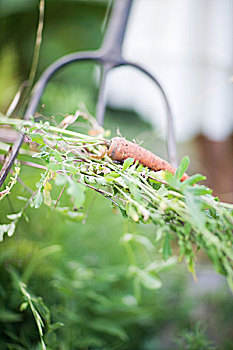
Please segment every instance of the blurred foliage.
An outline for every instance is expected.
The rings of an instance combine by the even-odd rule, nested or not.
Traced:
[[[27,217],[22,218],[18,226],[14,237],[6,239],[0,246],[0,350],[41,349],[41,341],[35,316],[43,321],[43,336],[47,349],[69,350],[74,349],[111,349],[132,350],[201,349],[200,344],[206,349],[211,348],[207,339],[212,339],[218,349],[227,350],[233,349],[232,343],[232,316],[233,302],[225,283],[216,292],[211,291],[198,295],[191,293],[198,287],[189,279],[185,268],[181,265],[162,273],[163,287],[155,291],[143,289],[140,304],[135,297],[132,282],[128,273],[128,257],[119,239],[126,232],[141,232],[142,228],[126,222],[112,210],[106,200],[88,191],[85,205],[89,214],[84,224],[70,221],[43,206],[35,212],[28,208]],[[98,48],[102,37],[101,29],[106,9],[106,1],[53,1],[47,1],[44,37],[41,52],[38,76],[46,66],[62,55],[78,50]],[[20,83],[27,78],[30,67],[37,22],[37,0],[0,0],[0,43],[1,51],[0,80],[1,111],[5,112]],[[74,68],[68,68],[54,77],[46,90],[40,107],[43,114],[56,113],[72,113],[80,102],[84,102],[90,111],[94,111],[97,92],[93,67],[85,64]],[[146,147],[152,136],[148,125],[141,122],[134,114],[127,112],[122,113],[108,110],[106,116],[106,126],[116,132],[117,126],[128,137],[146,138]],[[1,202],[0,215],[0,223],[5,223],[7,214],[20,211],[21,203],[17,196],[25,197],[25,189],[18,184],[14,188],[11,202],[7,197]],[[27,185],[31,187],[38,175],[23,166],[20,175]],[[208,329],[206,333],[199,327],[194,324],[201,319]],[[161,143],[156,141],[153,146],[157,144],[158,150],[162,155]],[[143,227],[143,232],[150,232],[152,226]],[[143,259],[143,252],[139,249],[136,254]],[[35,310],[29,306],[29,298]]]
[[[16,48],[13,46],[7,45],[9,46],[4,46],[0,53],[0,79],[1,85],[0,92],[1,90],[0,97],[0,110],[4,112],[6,111],[12,98],[15,94],[20,84],[18,75],[17,58]]]
[[[206,339],[205,328],[206,327],[198,323],[197,322],[193,330],[185,331],[184,331],[179,339],[177,339],[177,345],[178,343],[180,349],[189,350],[199,350],[216,349],[216,347],[212,346],[211,342]]]
[[[146,349],[184,349],[175,340],[179,334],[184,344],[191,344],[195,350],[200,342],[199,335],[184,336],[184,332],[190,334],[198,319],[209,325],[207,336],[222,345],[217,349],[232,349],[231,328],[231,320],[233,301],[224,284],[218,291],[209,294],[208,290],[198,297],[187,291],[187,287],[194,289],[194,281],[190,281],[182,265],[160,273],[164,287],[155,291],[143,289],[140,303],[134,295],[134,287],[128,271],[129,263],[124,247],[120,242],[122,235],[126,232],[142,233],[142,226],[124,221],[119,214],[113,211],[105,199],[88,191],[84,210],[89,210],[89,214],[84,223],[72,222],[43,206],[35,212],[30,207],[27,212],[28,218],[21,219],[14,237],[5,239],[0,246],[1,265],[0,269],[1,281],[0,288],[1,298],[0,305],[1,325],[0,329],[1,349],[38,349],[40,339],[34,318],[30,307],[25,308],[25,299],[18,285],[22,282],[27,285],[26,289],[33,299],[36,306],[40,306],[47,311],[41,314],[44,324],[44,340],[48,349]],[[17,212],[22,203],[16,196],[25,196],[25,190],[17,183],[11,203],[5,198],[1,207],[1,221],[5,220],[6,214],[13,211]],[[23,167],[21,176],[30,187],[34,182],[36,174]],[[143,262],[144,250],[136,250],[138,260]],[[152,231],[151,225],[143,226],[143,233]],[[205,333],[201,335],[201,341],[208,344]]]

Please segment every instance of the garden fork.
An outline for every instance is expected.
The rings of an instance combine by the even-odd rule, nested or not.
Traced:
[[[160,83],[153,74],[139,64],[125,60],[122,55],[122,47],[130,11],[134,0],[115,0],[107,28],[102,45],[98,50],[93,51],[77,52],[64,56],[56,61],[46,69],[36,84],[32,92],[32,95],[24,115],[24,120],[29,120],[35,112],[42,94],[46,85],[55,72],[56,72],[63,67],[73,62],[80,61],[92,61],[100,63],[102,68],[100,85],[96,111],[96,116],[98,124],[102,126],[104,122],[105,106],[105,101],[104,96],[106,85],[106,79],[108,74],[112,69],[124,66],[132,67],[141,72],[151,79],[152,81],[160,90],[164,99],[166,109],[167,127],[167,147],[169,160],[173,166],[176,166],[176,148],[173,124],[170,106],[166,95]],[[20,134],[13,146],[9,155],[6,159],[0,173],[0,188],[11,168],[24,139],[24,134]]]

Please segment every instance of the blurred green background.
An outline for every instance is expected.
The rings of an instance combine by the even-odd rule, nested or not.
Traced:
[[[141,226],[124,221],[119,212],[115,212],[105,198],[88,191],[84,211],[87,215],[84,222],[71,222],[45,206],[37,210],[28,208],[26,218],[21,218],[13,238],[6,237],[0,246],[0,349],[41,349],[38,330],[30,308],[20,311],[20,306],[25,300],[19,287],[19,280],[25,283],[34,303],[45,319],[45,339],[48,349],[82,349],[162,350],[169,349],[233,349],[232,326],[233,300],[224,279],[213,272],[205,257],[200,256],[197,272],[198,282],[194,281],[183,264],[177,264],[164,271],[158,263],[163,284],[161,288],[151,290],[142,285],[140,301],[136,298],[134,280],[129,271],[130,262],[121,239],[122,235],[129,232],[153,236],[153,225]],[[71,52],[99,48],[103,35],[103,28],[108,2],[104,1],[59,1],[51,0],[46,2],[45,21],[37,78],[46,67],[59,57]],[[28,78],[32,58],[38,18],[38,2],[34,0],[0,0],[0,112],[5,113],[20,84]],[[96,67],[90,64],[80,63],[65,68],[52,79],[44,94],[38,110],[46,116],[73,114],[78,107],[85,108],[94,115],[98,89],[95,80]],[[145,140],[144,146],[155,151],[162,156],[166,157],[166,148],[158,133],[131,111],[106,110],[105,126],[116,136],[118,126],[123,135],[130,139]],[[6,197],[0,204],[0,224],[7,223],[6,214],[17,213],[23,204],[17,196],[28,196],[27,191],[18,183],[14,188],[10,197]],[[192,160],[191,172],[201,171],[195,144],[179,145],[179,157],[188,153]],[[20,176],[27,185],[35,191],[35,183],[40,177],[40,172],[23,166]],[[142,246],[135,249],[139,267],[144,267],[149,260]],[[150,261],[159,261],[160,252],[155,252]],[[39,297],[43,298],[46,308]]]

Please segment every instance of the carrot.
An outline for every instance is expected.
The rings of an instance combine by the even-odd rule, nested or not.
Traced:
[[[120,137],[113,137],[109,142],[109,147],[107,151],[108,156],[113,160],[122,162],[128,158],[134,158],[135,161],[138,160],[140,164],[151,169],[155,171],[164,170],[175,174],[176,169],[170,164],[166,161],[147,150],[132,142]],[[181,179],[182,182],[189,177],[186,172]]]

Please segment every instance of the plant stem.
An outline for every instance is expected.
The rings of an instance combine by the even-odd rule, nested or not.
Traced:
[[[59,134],[70,136],[75,136],[73,137],[77,138],[77,142],[92,142],[96,143],[98,141],[105,143],[105,139],[93,137],[65,129],[60,129],[60,128],[48,125],[49,126],[45,125],[42,129],[42,125],[40,123],[32,122],[34,121],[29,121],[25,122],[25,121],[19,119],[15,119],[11,118],[11,119],[4,117],[0,117],[0,124],[3,125],[10,125],[15,126],[19,128],[21,128],[25,126],[34,126],[39,128],[37,129],[41,129],[48,131],[56,132]]]

